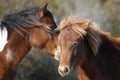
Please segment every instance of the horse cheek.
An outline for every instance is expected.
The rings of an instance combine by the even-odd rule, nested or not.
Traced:
[[[38,31],[38,33],[36,32],[38,34],[34,34],[29,37],[29,39],[31,46],[39,48],[42,48],[44,44],[45,44],[48,39],[47,38],[45,35],[40,33],[40,35]]]

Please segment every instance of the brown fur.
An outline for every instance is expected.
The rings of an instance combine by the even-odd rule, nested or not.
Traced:
[[[60,24],[61,31],[59,36],[58,37],[59,44],[61,47],[60,63],[59,66],[68,66],[70,69],[71,72],[75,67],[79,67],[78,72],[78,74],[79,80],[120,80],[120,75],[119,77],[120,71],[120,38],[115,38],[106,32],[104,32],[97,28],[97,25],[94,23],[89,24],[89,21],[81,22],[83,20],[79,20],[74,17],[73,17],[75,21],[71,21],[72,18],[65,19],[62,23],[66,23],[64,24],[66,25],[62,24],[62,25]],[[78,29],[79,30],[76,30],[74,29]],[[75,23],[78,22],[80,23]],[[77,24],[77,28],[76,27]],[[79,26],[80,28],[78,28]]]
[[[35,26],[31,27],[24,27],[24,30],[20,30],[20,32],[25,36],[22,36],[17,32],[13,29],[9,27],[10,28],[7,28],[9,34],[8,37],[8,42],[5,46],[3,51],[1,52],[0,53],[0,80],[15,80],[16,72],[17,68],[19,64],[32,47],[36,47],[45,51],[49,54],[53,56],[54,56],[54,50],[56,49],[57,41],[57,34],[58,36],[59,32],[49,30],[46,25],[48,24],[52,24],[54,28],[55,27],[57,27],[52,23],[55,23],[51,21],[53,20],[48,17],[43,17],[42,15],[42,19],[40,16],[39,18],[37,13],[36,15],[37,17],[39,22],[44,25]],[[11,54],[12,58],[8,61],[6,58],[6,55],[8,50],[12,51],[11,52]]]

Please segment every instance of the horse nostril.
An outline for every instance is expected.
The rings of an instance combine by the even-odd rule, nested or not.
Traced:
[[[63,77],[64,77],[70,74],[70,68],[67,66],[59,66],[58,69],[59,74]]]
[[[65,67],[64,71],[66,74],[69,70],[68,67]]]
[[[69,67],[59,67],[58,70],[61,74],[63,74],[67,75],[68,74],[70,70]]]

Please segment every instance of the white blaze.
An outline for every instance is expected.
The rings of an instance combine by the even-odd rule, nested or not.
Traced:
[[[5,56],[6,56],[6,60],[9,61],[13,60],[12,59],[12,51],[9,49],[7,49],[7,52]]]
[[[3,30],[0,29],[0,52],[5,48],[3,47],[7,44],[8,40],[7,42],[8,32],[6,28],[3,28]]]

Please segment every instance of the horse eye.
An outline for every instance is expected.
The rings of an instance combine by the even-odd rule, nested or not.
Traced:
[[[50,29],[53,30],[56,28],[54,26],[50,26]]]
[[[75,41],[74,46],[77,46],[78,44],[78,42],[76,42]]]
[[[47,28],[48,30],[52,30],[48,24]]]
[[[51,31],[54,30],[54,27],[49,25],[48,24],[47,29]]]

